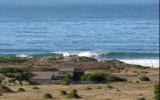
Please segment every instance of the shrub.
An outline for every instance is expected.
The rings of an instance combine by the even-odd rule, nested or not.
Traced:
[[[69,85],[69,81],[63,80],[62,84],[65,85]]]
[[[23,63],[27,61],[28,60],[24,58],[12,57],[0,57],[0,63]]]
[[[109,85],[108,87],[107,85],[107,88],[112,89],[115,87]]]
[[[90,74],[82,76],[81,79],[83,81],[91,81],[100,83],[105,82],[119,82],[126,81],[126,79],[123,79],[119,77],[111,75],[112,74],[109,74],[105,73],[107,74],[103,73],[96,73],[94,74]]]
[[[142,81],[150,81],[150,80],[147,76],[143,75],[142,75],[138,78]]]
[[[40,88],[38,87],[34,87],[31,89],[37,90]]]
[[[97,87],[97,89],[102,89],[102,87]]]
[[[86,87],[86,90],[92,90],[92,88],[88,87]]]
[[[73,90],[65,96],[67,97],[65,98],[74,99],[72,98],[77,98],[77,99],[81,97],[77,94],[77,90],[73,89],[75,90]]]
[[[139,97],[141,98],[138,98],[138,100],[147,100],[143,97]]]
[[[136,83],[140,83],[140,81],[136,81]]]
[[[66,91],[60,91],[60,94],[64,96],[68,94],[67,93]]]
[[[26,90],[23,88],[18,88],[18,92],[24,92]]]
[[[45,95],[44,93],[44,97],[45,99],[49,99],[53,98],[51,94],[50,93],[46,93]]]
[[[154,95],[155,93],[154,99],[156,100],[160,100],[160,84],[155,84],[154,87]]]
[[[0,93],[4,93],[13,92],[12,90],[4,85],[0,84]]]

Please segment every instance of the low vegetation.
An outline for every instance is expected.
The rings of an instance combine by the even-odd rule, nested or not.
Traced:
[[[40,88],[38,87],[32,87],[32,89],[37,90]]]
[[[0,84],[0,93],[8,93],[13,92],[10,88],[5,86],[5,85]]]
[[[159,84],[155,84],[154,87],[154,95],[155,93],[154,99],[156,100],[160,100],[160,84],[158,83]]]
[[[29,77],[32,75],[28,72],[26,72],[20,69],[16,68],[3,68],[5,69],[1,69],[0,72],[0,73],[6,77],[11,78],[10,82],[15,83],[15,81],[18,81],[20,85],[23,85],[22,81],[29,81]]]
[[[141,97],[136,100],[146,100],[145,97]]]
[[[139,79],[141,80],[139,81],[150,81],[149,77],[148,77],[145,75],[140,75]]]
[[[78,95],[77,90],[74,89],[66,95],[66,98],[71,99],[75,99],[82,98]]]
[[[23,63],[27,61],[28,60],[24,58],[14,57],[0,57],[0,63]]]
[[[67,92],[65,91],[60,91],[60,95],[65,96],[67,95]]]
[[[84,81],[90,81],[100,83],[113,82],[122,82],[127,80],[122,78],[106,73],[96,73],[94,74],[89,74],[82,76],[81,80]]]
[[[25,89],[23,88],[18,88],[18,92],[25,92]]]
[[[45,93],[47,94],[44,94],[43,98],[44,96],[44,99],[52,99],[53,98],[51,94],[49,93]]]

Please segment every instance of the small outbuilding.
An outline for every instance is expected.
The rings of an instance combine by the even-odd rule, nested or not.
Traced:
[[[52,84],[53,80],[52,79],[53,75],[53,71],[43,71],[41,72],[32,72],[32,77],[30,78],[30,82],[33,84]]]

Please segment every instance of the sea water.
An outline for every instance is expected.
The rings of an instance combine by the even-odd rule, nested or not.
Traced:
[[[76,54],[80,56],[89,56],[96,57],[100,59],[120,59],[124,60],[143,59],[158,59],[159,49],[159,21],[158,4],[133,4],[135,5],[128,4],[124,4],[120,5],[117,4],[113,5],[83,5],[47,6],[28,6],[0,7],[0,55],[28,55],[41,54],[45,55],[57,53],[62,53],[67,56],[72,54]]]

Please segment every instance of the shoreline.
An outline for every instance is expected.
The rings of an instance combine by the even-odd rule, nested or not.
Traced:
[[[1,57],[13,57],[28,58],[32,58],[39,57],[37,58],[50,57],[55,57],[59,56],[59,57],[61,56],[65,58],[66,57],[70,57],[74,56],[81,57],[85,57],[97,59],[99,61],[110,60],[114,60],[112,59],[102,59],[99,57],[101,56],[96,53],[87,52],[83,52],[75,54],[73,54],[66,52],[61,53],[57,52],[59,53],[55,52],[57,53],[40,54],[34,54],[30,55],[22,54],[14,54],[12,55],[8,54],[4,55],[6,54],[0,56]],[[142,59],[144,58],[140,59],[137,58],[133,59],[128,59],[130,58],[126,59],[116,58],[115,59],[123,62],[129,64],[139,65],[147,67],[158,68],[160,67],[159,62],[160,64],[160,60],[156,58],[154,60],[154,58],[152,59],[148,58],[148,59],[146,58]]]
[[[159,67],[160,60],[158,59],[125,59],[123,60],[124,59],[120,60],[120,61],[130,64],[134,64],[148,67],[159,68],[160,66]]]

